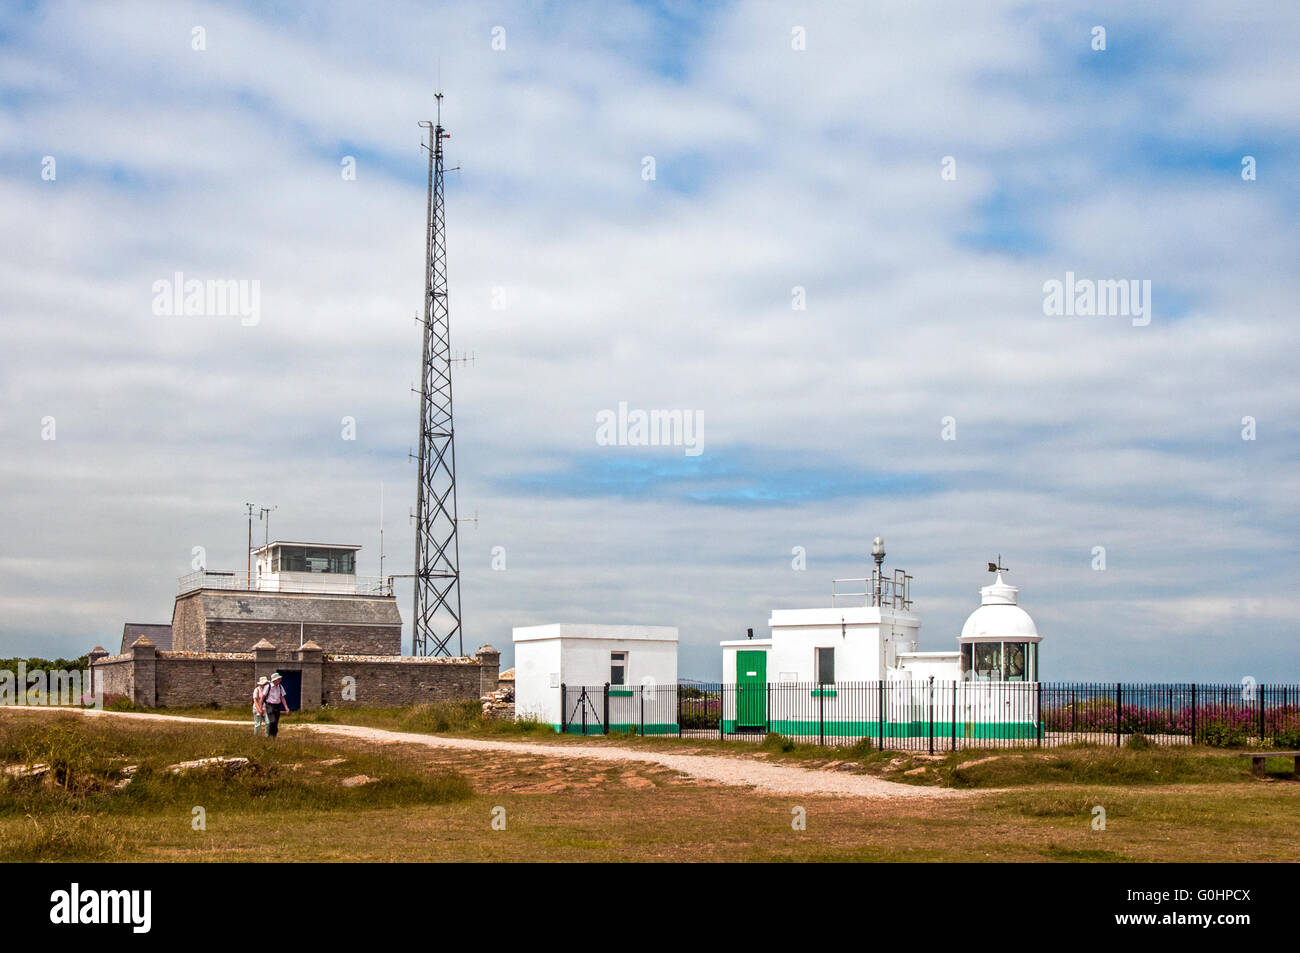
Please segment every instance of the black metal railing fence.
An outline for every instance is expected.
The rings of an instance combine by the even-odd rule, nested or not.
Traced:
[[[1300,686],[1241,684],[923,681],[808,683],[705,683],[575,686],[560,686],[563,732],[589,734],[627,733],[722,739],[760,739],[771,733],[824,745],[846,745],[867,738],[881,748],[939,753],[975,747],[1048,746],[1079,742],[1121,745],[1139,734],[1153,744],[1267,745],[1300,748]]]

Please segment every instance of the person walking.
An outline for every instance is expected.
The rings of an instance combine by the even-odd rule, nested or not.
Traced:
[[[267,722],[267,736],[273,738],[278,736],[278,723],[281,712],[290,710],[287,704],[287,696],[281,684],[282,678],[281,674],[277,672],[272,674],[269,685],[265,691],[263,701]]]
[[[260,676],[252,694],[253,720],[253,732],[255,736],[266,734],[266,713],[264,701],[265,692],[269,685],[269,679],[265,676]]]

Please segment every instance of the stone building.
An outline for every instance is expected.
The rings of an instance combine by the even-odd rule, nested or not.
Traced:
[[[401,655],[401,619],[390,582],[355,575],[357,545],[275,542],[253,551],[257,566],[252,573],[199,571],[180,578],[171,625],[126,624],[121,651],[113,656],[98,646],[90,655],[97,684],[109,697],[120,696],[147,707],[223,706],[236,707],[250,704],[252,688],[259,676],[281,672],[291,707],[402,705],[441,700],[476,699],[498,687],[499,652],[485,644],[471,658],[420,658]]]

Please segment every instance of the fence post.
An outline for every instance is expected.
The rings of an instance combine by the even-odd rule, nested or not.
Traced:
[[[640,736],[645,737],[645,706],[644,691],[645,687],[643,683],[639,688],[640,714]]]
[[[765,733],[771,733],[771,682],[765,682]]]
[[[824,745],[824,704],[825,692],[819,680],[817,694],[818,698],[819,734],[819,745]]]
[[[1116,683],[1115,725],[1115,734],[1117,747],[1122,746],[1121,737],[1121,718],[1122,696],[1122,683]]]
[[[929,754],[934,755],[934,677],[932,674],[929,678],[929,702],[928,706],[929,720]]]
[[[950,751],[956,751],[956,741],[957,737],[956,728],[957,706],[958,683],[955,679],[952,683],[951,727],[951,732]]]
[[[682,702],[681,685],[679,683],[675,685],[676,701],[676,708],[678,731],[678,738],[682,737],[683,726],[682,711]]]
[[[1197,700],[1196,683],[1191,683],[1191,744],[1195,746],[1197,737]]]
[[[882,677],[878,684],[878,733],[879,739],[878,746],[878,750],[883,750],[884,746],[885,699],[884,681]]]
[[[562,734],[567,733],[567,716],[566,712],[567,702],[567,688],[565,683],[560,683],[561,701],[560,716],[561,730]]]
[[[603,688],[603,734],[609,734],[609,711],[610,683],[606,682]]]
[[[1265,722],[1265,686],[1261,684],[1257,688],[1259,699],[1259,710],[1260,742],[1262,746],[1265,741],[1265,735],[1266,731]]]
[[[1042,682],[1035,682],[1036,692],[1035,711],[1037,727],[1037,747],[1041,748],[1044,734],[1044,724],[1042,704]]]

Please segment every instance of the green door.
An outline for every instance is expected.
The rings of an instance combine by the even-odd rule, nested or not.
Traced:
[[[737,694],[736,707],[737,715],[737,728],[766,728],[766,651],[737,651],[737,666],[736,676]]]

